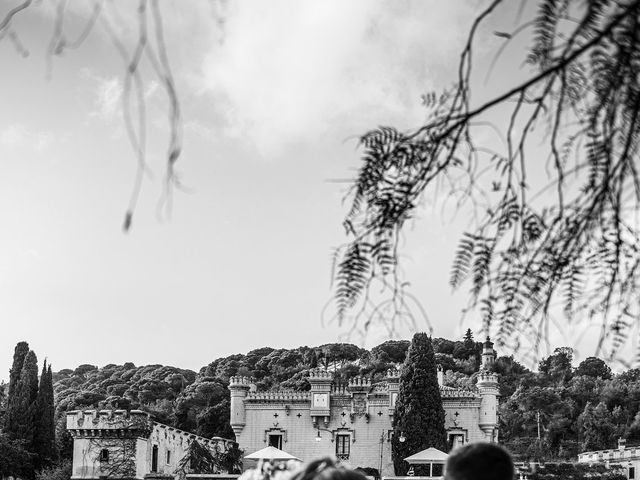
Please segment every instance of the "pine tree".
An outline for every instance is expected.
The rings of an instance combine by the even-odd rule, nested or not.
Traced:
[[[46,359],[41,374],[36,405],[35,427],[34,438],[34,451],[38,456],[38,467],[41,468],[50,464],[54,461],[56,456],[55,443],[54,402],[51,364],[47,367]]]
[[[38,376],[37,357],[33,351],[29,351],[25,357],[20,377],[15,389],[15,403],[12,415],[11,424],[7,430],[10,437],[14,439],[23,440],[30,451],[33,451],[33,444],[35,428],[35,418],[38,389]]]
[[[464,341],[465,345],[467,345],[471,344],[471,345],[475,344],[475,340],[474,339],[473,334],[470,328],[468,328],[464,336]]]
[[[445,425],[445,415],[437,379],[437,367],[431,340],[425,333],[419,333],[414,336],[401,372],[398,398],[396,402],[393,425],[394,431],[392,442],[392,456],[396,475],[406,475],[408,466],[403,459],[427,448],[432,447],[445,451],[447,447]],[[405,442],[400,442],[401,435],[405,438]]]
[[[5,432],[10,435],[14,424],[14,420],[16,409],[16,389],[19,382],[25,358],[29,350],[28,343],[23,341],[17,344],[14,351],[13,362],[10,372],[10,380],[7,394],[6,405],[6,411],[4,421]]]
[[[481,360],[482,344],[475,341],[472,332],[470,328],[468,328],[464,336],[463,343],[466,357],[474,361],[476,371],[480,366]]]

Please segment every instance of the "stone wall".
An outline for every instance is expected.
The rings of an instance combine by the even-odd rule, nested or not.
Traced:
[[[191,442],[197,439],[202,445],[207,446],[214,452],[216,448],[224,449],[230,440],[218,438],[208,439],[153,421],[148,413],[135,410],[129,412],[122,410],[86,410],[67,412],[67,428],[74,439],[72,479],[95,479],[103,477],[126,479],[133,478],[142,479],[150,474],[176,476],[178,464],[187,451]],[[157,467],[152,469],[154,447],[157,451]]]

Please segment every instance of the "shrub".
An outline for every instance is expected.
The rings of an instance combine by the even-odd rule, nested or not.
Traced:
[[[72,473],[72,464],[71,460],[66,460],[58,464],[44,469],[40,472],[36,474],[36,480],[70,480]]]

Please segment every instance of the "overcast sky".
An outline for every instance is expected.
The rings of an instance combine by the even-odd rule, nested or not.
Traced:
[[[330,297],[330,252],[345,239],[341,223],[347,207],[341,202],[347,186],[330,180],[352,178],[358,166],[357,136],[378,125],[415,126],[424,118],[420,95],[449,85],[454,77],[458,56],[471,21],[482,2],[335,0],[194,2],[162,1],[169,55],[178,88],[184,120],[184,152],[176,167],[188,192],[175,192],[171,218],[157,218],[158,202],[162,197],[163,157],[167,144],[166,95],[146,69],[145,90],[149,120],[149,160],[152,174],[146,178],[130,234],[120,230],[135,175],[135,160],[123,127],[121,105],[123,65],[100,24],[80,48],[53,59],[51,78],[47,78],[46,50],[53,30],[53,4],[45,0],[15,19],[14,29],[29,55],[23,58],[7,37],[0,42],[0,312],[3,328],[0,337],[0,378],[7,378],[15,342],[26,339],[41,359],[47,357],[56,370],[86,363],[160,363],[196,369],[220,356],[247,351],[260,346],[291,347],[338,341],[346,329],[321,323],[321,311]],[[403,253],[406,275],[428,314],[436,336],[456,338],[467,328],[458,322],[465,293],[452,295],[447,282],[450,263],[465,218],[449,221],[427,205],[407,232]],[[88,14],[87,2],[71,2],[64,28],[70,38],[78,34]],[[475,55],[479,65],[488,63],[497,38],[488,34]],[[115,1],[119,12],[107,11],[111,18],[131,18],[133,2]],[[489,86],[508,85],[508,56]],[[369,347],[384,340],[384,333],[373,330],[366,341]],[[135,24],[124,19],[121,35],[130,40]],[[1,17],[13,2],[0,3]]]

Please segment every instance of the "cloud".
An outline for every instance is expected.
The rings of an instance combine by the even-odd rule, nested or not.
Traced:
[[[44,151],[52,142],[54,137],[52,133],[47,131],[34,131],[27,129],[23,124],[12,124],[3,129],[0,129],[0,145],[11,147],[21,147],[28,146],[39,152]]]
[[[82,68],[81,75],[93,83],[92,89],[92,93],[94,97],[94,103],[92,109],[89,114],[90,117],[96,117],[106,121],[111,121],[121,116],[121,100],[123,89],[121,80],[115,76],[106,78],[96,74],[87,68]]]
[[[473,10],[469,3],[432,1],[312,0],[276,0],[268,2],[231,2],[226,14],[224,44],[213,46],[202,67],[200,89],[213,97],[214,107],[227,125],[224,134],[247,135],[264,155],[279,153],[288,142],[305,141],[315,138],[336,126],[346,131],[344,136],[358,132],[365,126],[396,122],[408,126],[421,120],[420,95],[445,82],[442,68],[453,70],[457,61],[457,50],[467,30]]]
[[[26,128],[21,124],[15,124],[9,126],[3,130],[0,130],[0,144],[7,146],[14,146],[23,144],[27,134]]]

